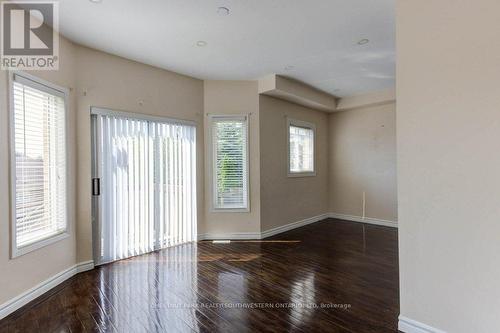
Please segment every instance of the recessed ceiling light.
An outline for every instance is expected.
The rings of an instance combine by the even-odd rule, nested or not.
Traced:
[[[198,41],[196,43],[197,46],[202,47],[206,46],[207,44],[207,42],[202,40]]]
[[[287,72],[288,71],[293,70],[295,67],[291,65],[289,65],[284,68]]]
[[[368,43],[369,43],[369,39],[365,39],[367,38],[359,40],[357,44],[360,45],[364,45]]]
[[[218,7],[217,11],[217,15],[218,14],[222,16],[226,16],[229,15],[230,11],[229,8],[225,7]]]

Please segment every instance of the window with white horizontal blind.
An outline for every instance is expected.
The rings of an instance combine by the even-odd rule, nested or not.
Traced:
[[[211,132],[213,173],[213,210],[236,210],[249,211],[248,177],[248,128],[246,116],[211,116]]]
[[[61,238],[67,230],[66,165],[66,136],[65,93],[48,86],[34,78],[14,74],[12,82],[12,117],[11,122],[12,130],[12,180],[13,194],[12,198],[13,220],[13,256],[22,254]]]
[[[314,162],[314,146],[315,128],[314,124],[292,119],[287,119],[288,135],[288,176],[311,176],[315,175]]]

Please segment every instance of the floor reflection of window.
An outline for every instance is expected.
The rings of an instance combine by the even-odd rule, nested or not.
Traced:
[[[245,300],[246,292],[247,289],[246,284],[246,279],[244,275],[237,274],[233,273],[225,272],[218,275],[218,293],[221,299],[225,302],[241,302]]]
[[[315,310],[312,306],[316,303],[315,286],[315,277],[314,273],[308,273],[307,276],[294,283],[291,292],[290,302],[294,306],[290,308],[290,316],[293,324],[300,326],[300,324],[306,321],[311,317]]]
[[[229,321],[236,320],[240,322],[245,322],[250,310],[243,307],[244,303],[248,302],[247,295],[247,281],[245,275],[227,272],[218,274],[218,290],[219,302],[226,303],[230,303],[230,307],[226,307],[222,310]]]

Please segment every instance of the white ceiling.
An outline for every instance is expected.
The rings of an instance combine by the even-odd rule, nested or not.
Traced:
[[[60,5],[60,28],[62,33],[70,39],[84,45],[141,62],[202,79],[257,79],[268,74],[277,73],[302,81],[320,89],[338,96],[348,96],[392,88],[394,84],[395,64],[395,37],[394,0],[103,0],[98,5],[88,0],[61,0]],[[218,15],[217,8],[221,6],[229,8],[231,13],[227,16]],[[363,46],[356,43],[365,37],[371,41]],[[205,47],[195,46],[199,39],[208,42]],[[284,70],[288,66],[293,66],[292,70]]]

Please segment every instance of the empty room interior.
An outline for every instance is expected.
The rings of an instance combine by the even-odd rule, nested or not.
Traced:
[[[485,333],[500,332],[500,155],[496,154],[500,140],[500,3],[496,0],[252,0],[78,0],[38,1],[1,1],[0,146],[0,332],[200,332]]]

